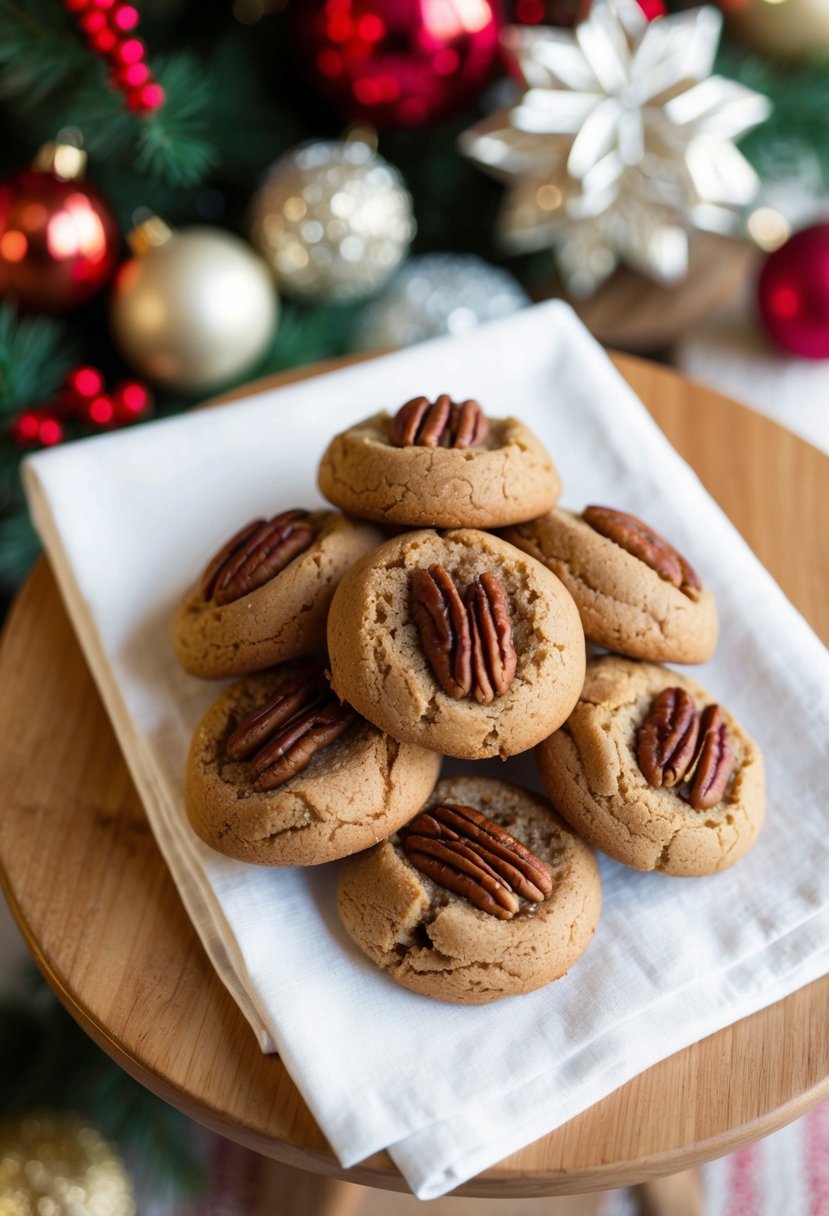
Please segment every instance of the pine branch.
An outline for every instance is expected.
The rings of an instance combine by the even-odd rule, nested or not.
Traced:
[[[138,174],[180,189],[199,185],[218,162],[218,152],[211,136],[209,76],[196,58],[186,52],[167,58],[153,57],[153,66],[166,94],[165,105],[149,116],[136,116],[126,109],[123,95],[108,86],[103,60],[88,49],[56,0],[20,0],[0,0],[0,95],[12,101],[29,125],[33,144],[52,138],[63,126],[79,127],[90,156],[104,161],[114,157],[123,164],[130,164]]]
[[[51,0],[0,0],[0,65],[4,66],[0,79],[0,95],[14,99],[22,110],[34,110],[55,94],[89,74],[91,68],[90,57],[69,24],[69,20],[62,8]]]
[[[819,169],[824,187],[829,187],[829,71],[825,64],[799,64],[794,66],[753,54],[729,40],[724,40],[716,70],[765,95],[771,101],[773,109],[769,119],[749,132],[739,142],[740,149],[765,180],[782,180],[796,175],[809,158]]]
[[[0,305],[0,418],[14,414],[25,406],[50,400],[56,395],[66,375],[77,360],[75,343],[61,323],[46,317],[18,317],[10,304]]]

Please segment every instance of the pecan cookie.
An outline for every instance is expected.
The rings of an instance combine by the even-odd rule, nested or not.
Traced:
[[[344,510],[369,519],[412,526],[491,528],[530,519],[550,509],[560,496],[561,480],[545,449],[528,428],[514,418],[487,419],[477,401],[454,402],[445,393],[431,403],[424,396],[405,403],[393,418],[384,412],[368,418],[333,438],[324,455],[318,473],[319,488],[327,499]]]
[[[694,569],[672,546],[638,518],[612,508],[590,506],[580,515],[558,507],[542,518],[504,531],[506,539],[544,563],[564,582],[577,604],[587,640],[624,655],[657,661],[691,663],[705,662],[714,654],[717,638],[717,617],[714,596],[704,588]]]
[[[731,715],[690,679],[664,667],[607,656],[590,661],[580,701],[562,728],[537,747],[537,758],[544,786],[561,815],[594,846],[631,867],[679,876],[697,876],[719,872],[739,860],[755,842],[763,819],[765,802],[763,760],[759,749]]]
[[[574,602],[560,581],[539,563],[489,533],[466,529],[440,534],[425,529],[396,537],[356,564],[337,588],[329,613],[328,642],[334,690],[380,728],[399,739],[461,758],[505,757],[530,748],[561,724],[575,704],[583,681],[585,658],[584,638]]]
[[[324,645],[327,611],[336,585],[348,567],[383,541],[382,533],[372,525],[326,510],[287,510],[269,520],[255,520],[237,532],[209,562],[197,585],[188,592],[173,621],[173,644],[177,658],[186,671],[201,678],[219,678],[257,671]]]
[[[343,923],[358,946],[399,984],[421,994],[460,1004],[484,1004],[506,996],[528,993],[564,975],[590,944],[601,910],[601,886],[594,855],[557,817],[545,799],[520,787],[490,779],[467,777],[440,781],[422,811],[404,829],[366,853],[348,859],[341,868],[338,904]]]
[[[198,836],[215,850],[243,861],[276,866],[318,864],[371,846],[410,819],[430,793],[438,776],[440,757],[412,745],[401,744],[376,729],[333,695],[326,679],[324,656],[308,656],[247,678],[224,691],[205,714],[193,735],[186,768],[185,803],[189,819]]]

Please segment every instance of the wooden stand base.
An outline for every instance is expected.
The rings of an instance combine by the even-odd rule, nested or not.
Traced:
[[[266,1161],[256,1208],[252,1216],[348,1216],[416,1216],[424,1211],[421,1201],[412,1196],[364,1187],[295,1169],[273,1161]],[[428,1216],[596,1216],[602,1200],[602,1193],[529,1199],[480,1199],[449,1196],[429,1202]],[[635,1186],[632,1191],[640,1216],[706,1216],[700,1177],[695,1169]]]

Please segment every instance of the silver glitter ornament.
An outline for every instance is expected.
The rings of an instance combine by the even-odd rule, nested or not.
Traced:
[[[254,198],[251,238],[273,268],[281,291],[303,300],[350,301],[370,296],[384,285],[404,257],[415,232],[411,198],[398,171],[360,139],[339,142],[325,141],[304,145],[278,160]]]
[[[407,346],[422,340],[448,334],[465,333],[488,321],[496,320],[529,304],[530,298],[507,271],[490,265],[474,255],[454,254],[427,254],[410,260],[377,299],[367,306],[357,330],[357,345],[364,350]]]
[[[647,20],[635,0],[595,0],[587,17],[572,32],[546,28],[508,27],[503,38],[528,87],[521,97],[463,134],[461,151],[509,186],[499,222],[499,236],[505,248],[515,253],[556,246],[561,275],[572,295],[589,296],[622,261],[660,282],[677,282],[687,272],[688,228],[734,232],[741,208],[753,199],[759,184],[756,174],[732,142],[771,113],[765,97],[731,80],[711,75],[723,15],[711,6]]]

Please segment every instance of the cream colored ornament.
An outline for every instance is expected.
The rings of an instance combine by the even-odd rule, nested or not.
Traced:
[[[4,1216],[135,1216],[135,1205],[131,1183],[115,1148],[93,1127],[76,1115],[49,1111],[38,1111],[20,1118],[5,1120],[0,1126],[0,1213]]]
[[[727,23],[734,36],[759,53],[796,62],[825,62],[829,55],[829,0],[741,0],[740,4],[732,3],[725,5]]]
[[[737,227],[738,209],[751,201],[759,185],[755,172],[734,145],[734,139],[770,114],[767,99],[733,81],[711,75],[722,23],[720,11],[708,6],[647,21],[635,0],[595,0],[587,17],[572,32],[546,28],[508,27],[503,38],[528,87],[518,101],[476,125],[461,136],[461,151],[509,186],[499,221],[499,241],[512,253],[556,246],[560,273],[572,295],[588,296],[623,262],[664,284],[679,281],[687,271],[687,228],[729,232]]]
[[[319,141],[301,147],[280,158],[253,199],[251,238],[274,270],[280,290],[299,299],[341,302],[360,299],[375,293],[385,284],[404,257],[415,232],[411,198],[398,171],[375,152],[369,144],[358,138],[341,141]]]
[[[148,379],[166,387],[188,393],[208,393],[246,373],[264,353],[277,326],[278,302],[272,275],[262,259],[240,238],[216,227],[196,226],[173,231],[154,216],[129,235],[135,256],[118,271],[111,302],[111,322],[114,338],[124,357]]]

